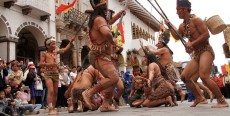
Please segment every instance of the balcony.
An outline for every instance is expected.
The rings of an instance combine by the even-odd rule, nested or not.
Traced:
[[[0,5],[3,4],[5,8],[9,8],[14,5],[17,1],[18,0],[0,0]]]
[[[60,33],[60,29],[63,30],[65,26],[66,28],[67,26],[67,30],[75,31],[79,30],[80,26],[84,31],[86,29],[88,22],[88,15],[85,14],[78,10],[74,8],[73,8],[68,11],[69,12],[63,13],[61,15],[61,17],[57,18],[56,21],[57,31],[58,29]],[[64,22],[64,26],[63,24]],[[82,24],[82,28],[81,26]]]
[[[42,21],[47,20],[45,19],[49,18],[50,14],[50,6],[49,1],[45,0],[18,0],[17,4],[16,2],[15,4],[16,4],[22,8],[22,12],[25,16],[26,15],[30,14],[39,16]]]

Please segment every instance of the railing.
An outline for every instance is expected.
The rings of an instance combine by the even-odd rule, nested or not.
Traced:
[[[85,22],[86,17],[87,19],[87,15],[78,10],[74,8],[71,9],[67,12],[65,14],[64,12],[62,16],[65,22],[66,21],[71,21],[75,23],[80,25],[84,23],[84,26],[87,26],[88,22],[88,21]]]
[[[43,11],[50,13],[50,9],[49,5],[50,7],[49,2],[50,4],[49,0],[18,0],[15,4],[19,5],[20,6],[28,6],[28,5]]]

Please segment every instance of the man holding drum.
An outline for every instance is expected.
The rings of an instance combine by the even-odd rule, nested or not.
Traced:
[[[192,14],[190,14],[191,10],[191,3],[187,0],[177,0],[177,13],[179,17],[179,18],[185,20],[181,23],[179,27],[178,32],[182,37],[187,37],[189,41],[189,42],[185,43],[186,51],[188,54],[193,53],[193,57],[182,72],[181,77],[184,82],[189,88],[192,92],[195,95],[196,99],[191,107],[194,107],[201,102],[204,98],[201,97],[201,93],[200,92],[192,80],[191,77],[196,74],[200,74],[199,75],[201,79],[213,93],[216,96],[217,100],[217,104],[211,107],[214,108],[218,108],[227,107],[229,106],[224,97],[221,93],[218,87],[209,77],[211,72],[212,66],[213,61],[215,56],[212,48],[209,43],[209,39],[210,35],[209,34],[208,29],[204,21],[200,18]],[[179,38],[174,31],[170,31],[175,39],[179,40]],[[166,20],[166,24],[177,30],[174,26],[170,25],[170,22]]]

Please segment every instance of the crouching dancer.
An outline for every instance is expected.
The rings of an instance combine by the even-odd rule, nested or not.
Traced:
[[[91,65],[90,66],[88,57],[86,57],[82,66],[82,70],[80,71],[74,81],[69,87],[65,93],[65,97],[68,98],[71,96],[71,101],[69,104],[69,112],[72,113],[77,106],[77,111],[82,112],[85,108],[85,110],[89,109],[89,106],[86,105],[84,101],[82,96],[82,92],[86,90],[87,89],[91,88],[96,81],[101,79],[104,78],[101,73],[97,70]],[[97,110],[99,106],[98,105],[93,98],[89,101],[91,102],[90,107],[91,105],[91,110]]]
[[[146,98],[142,105],[144,106],[142,107],[156,107],[165,104],[170,104],[168,105],[173,106],[176,104],[172,101],[176,101],[172,99],[174,99],[175,91],[174,93],[174,88],[171,83],[170,83],[166,80],[167,78],[167,76],[166,72],[160,71],[164,69],[159,67],[162,65],[158,62],[158,61],[155,55],[153,54],[147,54],[148,64],[148,72],[149,76],[148,85],[152,87],[154,91],[150,93],[149,94]],[[162,72],[166,74],[166,75],[162,75]]]

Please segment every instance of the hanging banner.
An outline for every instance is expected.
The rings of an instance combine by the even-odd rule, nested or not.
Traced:
[[[118,45],[121,46],[125,43],[124,32],[123,24],[121,23],[120,27],[117,33],[117,38],[115,38]],[[112,31],[115,33],[117,29],[118,25],[117,23],[114,27],[113,25]]]
[[[74,0],[71,4],[67,5],[65,4],[61,4],[56,10],[56,14],[60,14],[62,12],[68,12],[68,10],[72,7],[73,7],[77,0]]]

